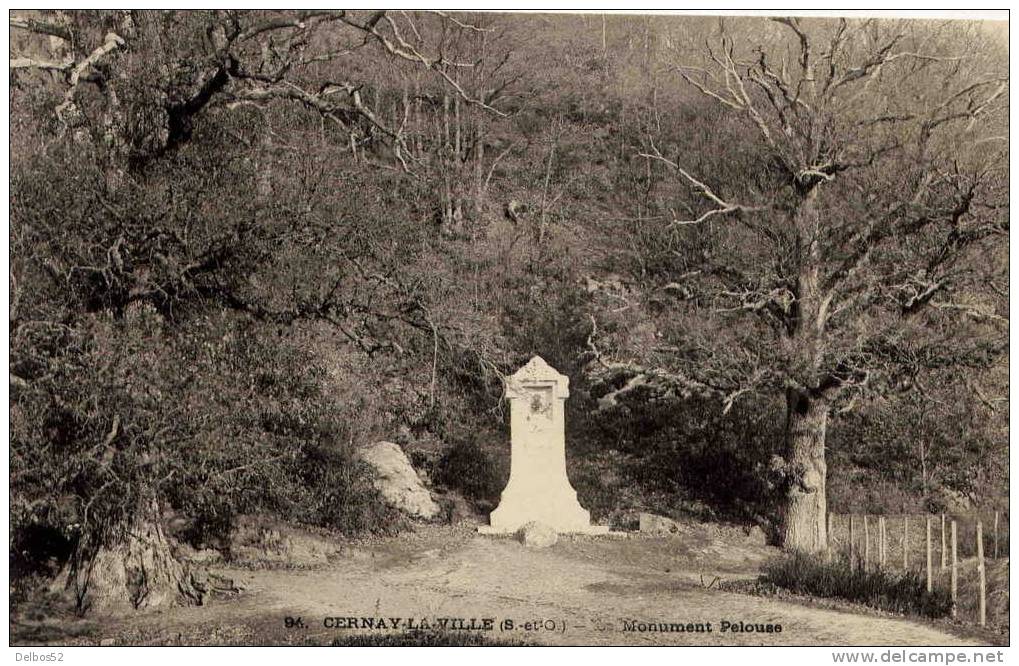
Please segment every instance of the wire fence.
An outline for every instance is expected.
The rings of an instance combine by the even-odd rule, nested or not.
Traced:
[[[987,561],[1007,560],[1009,552],[1009,521],[1007,512],[996,511],[983,513],[877,515],[867,514],[828,514],[828,554],[840,553],[856,567],[894,571],[921,571],[925,576],[928,593],[938,586],[950,591],[953,604],[953,615],[958,616],[960,609],[971,609],[982,627],[987,624],[987,604],[988,596]],[[1007,606],[1007,566],[994,569],[1004,569],[1006,578],[1003,584],[996,580],[992,594],[1004,595]],[[962,598],[967,592],[971,598]]]

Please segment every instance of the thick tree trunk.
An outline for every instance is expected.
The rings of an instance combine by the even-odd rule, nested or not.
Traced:
[[[108,612],[182,605],[198,605],[202,603],[203,592],[196,587],[188,568],[174,557],[169,541],[162,528],[153,502],[115,542],[97,546],[83,541],[79,546],[70,564],[57,583],[74,594],[77,608],[81,612],[103,611]]]
[[[822,291],[820,277],[821,268],[819,186],[805,192],[793,215],[792,221],[797,233],[797,253],[800,263],[795,288],[795,299],[792,305],[789,335],[785,339],[794,385],[787,389],[787,415],[785,431],[785,453],[788,481],[781,531],[783,547],[810,552],[820,552],[826,548],[826,476],[825,443],[829,403],[818,390],[823,383],[820,368],[822,363],[830,299]]]
[[[826,476],[825,443],[828,407],[827,403],[791,389],[787,394],[786,448],[785,455],[790,475],[790,483],[785,501],[781,531],[783,547],[810,552],[819,552],[825,549],[827,540],[826,529]]]

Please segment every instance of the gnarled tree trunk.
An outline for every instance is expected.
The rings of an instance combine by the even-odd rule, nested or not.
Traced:
[[[785,501],[781,531],[783,547],[810,552],[819,552],[825,549],[827,540],[826,529],[826,476],[825,443],[828,413],[828,403],[790,388],[787,394],[787,414],[785,438],[785,456],[790,477],[790,481]]]
[[[157,503],[152,501],[145,504],[130,529],[125,530],[111,543],[95,544],[86,539],[82,540],[66,570],[57,581],[58,585],[74,594],[76,605],[80,612],[103,611],[116,611],[184,605],[201,605],[204,593],[195,586],[189,568],[174,557],[170,543],[160,523]]]

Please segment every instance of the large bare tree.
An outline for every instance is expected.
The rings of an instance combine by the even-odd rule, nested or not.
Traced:
[[[691,334],[691,327],[657,352],[656,362],[688,387],[720,396],[727,409],[738,398],[756,392],[783,391],[787,405],[783,468],[786,492],[780,531],[785,546],[814,552],[826,547],[826,434],[830,414],[849,408],[864,395],[905,389],[919,367],[984,367],[1007,348],[1006,304],[1008,211],[1007,162],[1008,79],[1003,47],[983,25],[947,22],[777,19],[719,23],[700,51],[682,50],[670,68],[679,84],[721,112],[714,139],[685,139],[682,126],[670,133],[653,123],[640,157],[676,174],[666,235],[673,264],[667,279],[688,298],[679,308],[712,334]]]

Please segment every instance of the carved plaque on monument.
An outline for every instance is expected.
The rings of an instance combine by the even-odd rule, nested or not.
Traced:
[[[506,381],[506,395],[510,403],[511,425],[511,469],[509,481],[501,496],[500,504],[490,515],[490,526],[482,526],[478,531],[488,534],[512,533],[531,521],[543,523],[562,533],[605,534],[609,528],[591,525],[589,512],[581,506],[567,477],[565,459],[565,401],[569,395],[568,378],[549,366],[541,357],[536,356]]]

